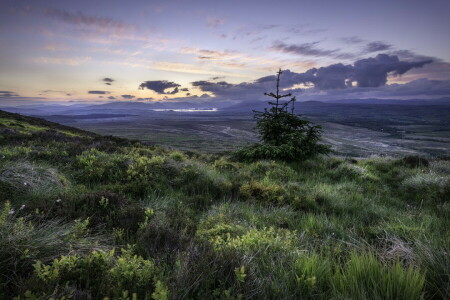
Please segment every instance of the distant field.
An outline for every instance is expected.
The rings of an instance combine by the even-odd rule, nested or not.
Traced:
[[[371,107],[367,108],[347,106],[343,107],[306,111],[305,117],[324,127],[324,142],[331,144],[338,155],[344,156],[365,157],[372,155],[401,155],[418,154],[428,156],[443,156],[450,155],[450,131],[446,111],[435,107],[428,107],[422,110],[416,107],[405,109],[397,107],[397,111],[384,108],[376,111]],[[135,115],[124,115],[113,119],[109,114],[103,118],[96,117],[92,118],[72,116],[70,118],[57,116],[45,117],[50,120],[107,135],[112,135],[141,140],[149,144],[157,144],[184,150],[193,150],[218,153],[236,149],[248,143],[256,142],[258,138],[254,129],[255,123],[250,113],[225,113],[221,112],[209,113],[152,112],[147,114]],[[426,116],[421,120],[420,115]]]

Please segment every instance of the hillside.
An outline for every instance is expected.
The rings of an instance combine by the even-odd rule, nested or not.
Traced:
[[[21,299],[105,299],[265,299],[445,299],[450,293],[449,273],[450,261],[450,160],[427,160],[419,157],[354,159],[342,159],[330,156],[295,164],[266,161],[244,163],[232,161],[226,156],[178,151],[111,136],[103,136],[39,119],[0,111],[0,300],[17,296]]]

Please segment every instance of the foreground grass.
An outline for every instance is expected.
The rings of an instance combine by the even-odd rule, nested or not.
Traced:
[[[231,161],[224,156],[187,153],[143,145],[138,142],[96,135],[36,119],[0,112],[0,298],[38,299],[42,298],[113,299],[230,299],[261,298],[307,299],[445,299],[449,293],[450,207],[450,160],[374,158],[357,161],[326,157],[297,164],[262,161],[248,164]]]

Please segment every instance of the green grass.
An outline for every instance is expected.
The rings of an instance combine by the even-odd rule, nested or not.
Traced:
[[[374,158],[359,160],[323,157],[295,164],[270,161],[247,163],[233,161],[225,155],[178,151],[113,137],[105,137],[38,119],[0,112],[1,125],[0,157],[0,299],[18,297],[22,299],[61,298],[170,299],[446,299],[449,293],[450,211],[450,162],[444,159],[425,160],[416,157],[400,158]]]

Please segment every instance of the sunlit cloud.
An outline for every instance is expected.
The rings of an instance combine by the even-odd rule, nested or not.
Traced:
[[[44,46],[45,51],[46,50],[51,51],[66,51],[71,50],[71,47],[68,46],[63,44],[55,43],[49,43]]]
[[[39,57],[33,59],[33,62],[41,64],[59,64],[71,66],[77,66],[85,63],[91,60],[93,58],[89,57],[71,57],[73,58],[67,57]]]

